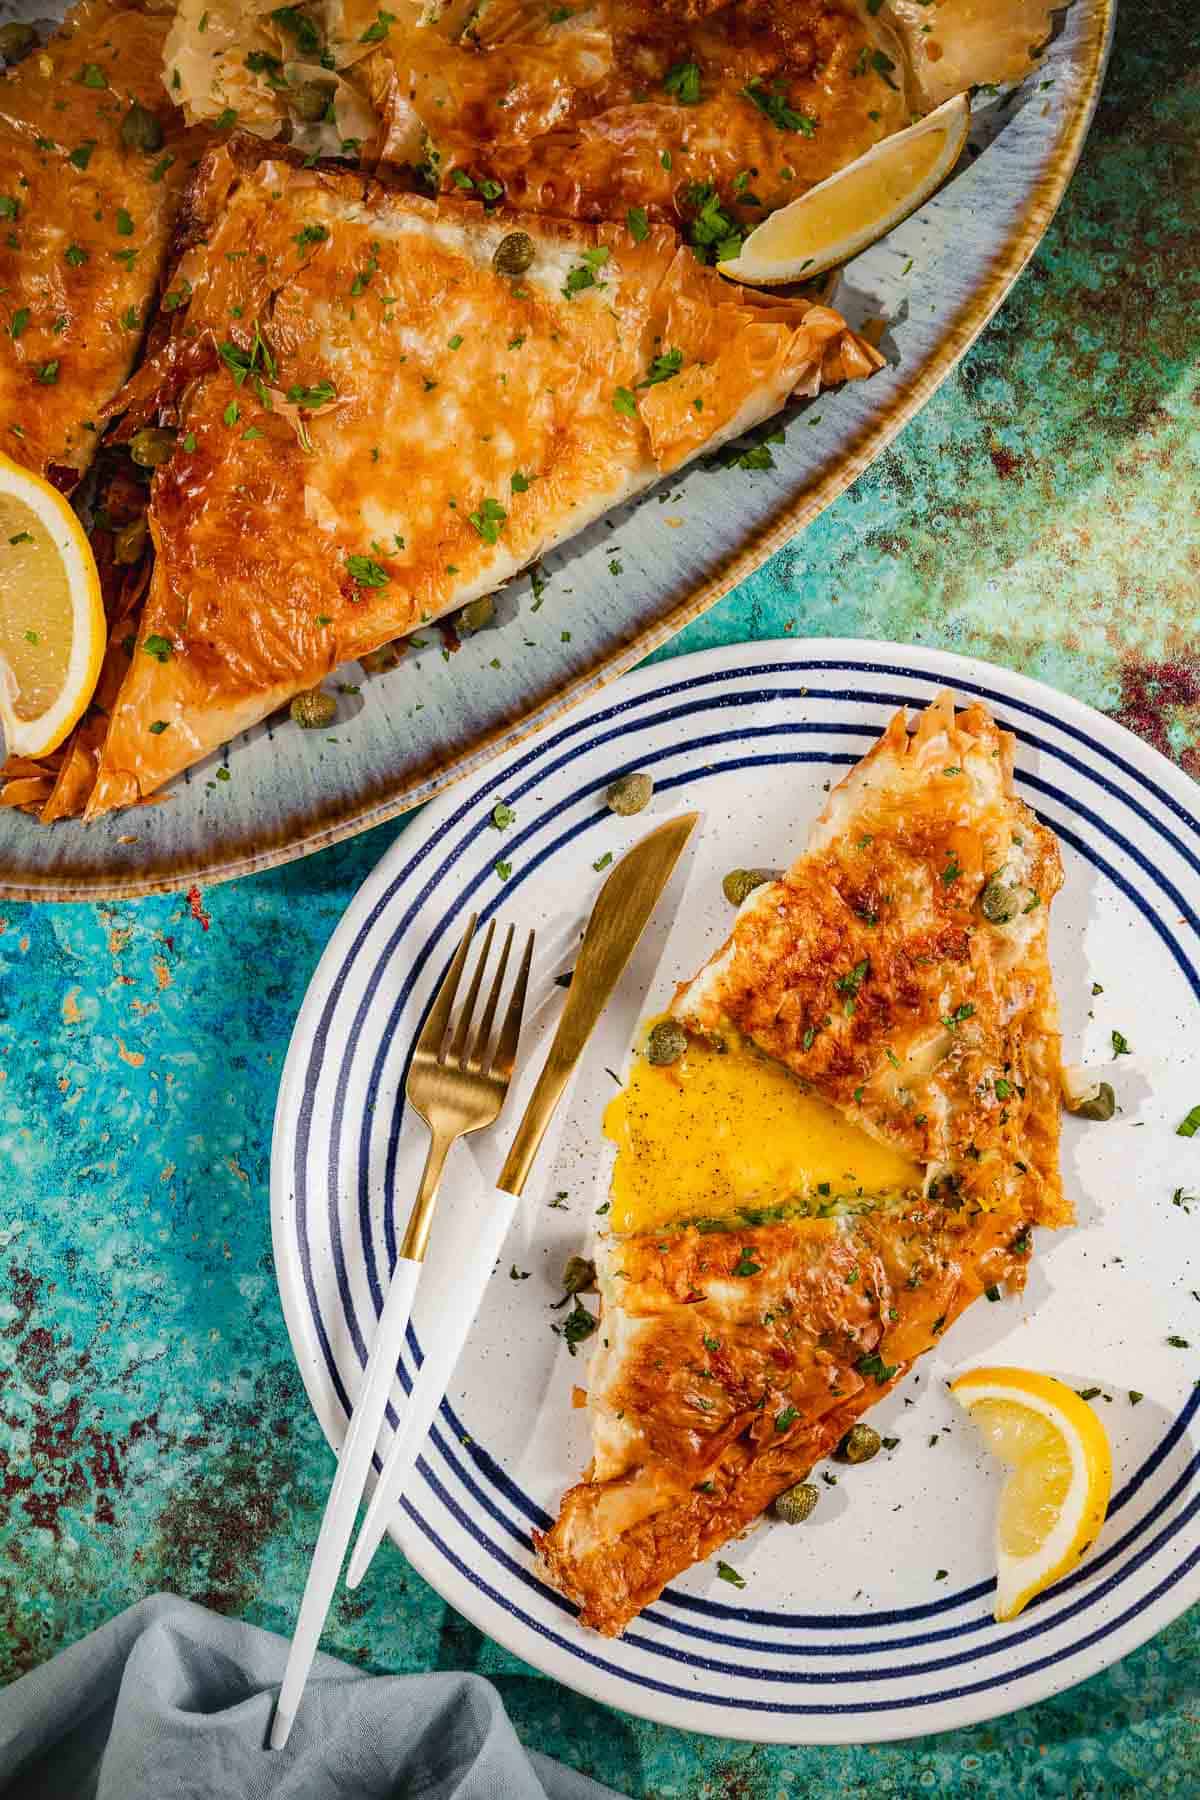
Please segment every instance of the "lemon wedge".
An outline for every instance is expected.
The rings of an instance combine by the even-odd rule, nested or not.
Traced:
[[[951,1392],[979,1427],[988,1449],[1011,1469],[1000,1496],[997,1526],[997,1590],[995,1617],[1001,1621],[1015,1618],[1031,1599],[1075,1566],[1095,1539],[1105,1518],[1112,1481],[1111,1453],[1105,1429],[1093,1409],[1057,1378],[1020,1369],[996,1367],[974,1370],[951,1383]]]
[[[886,139],[788,205],[771,214],[746,239],[737,257],[719,264],[720,273],[749,285],[769,285],[808,279],[846,261],[884,235],[925,200],[944,181],[961,154],[971,116],[966,94],[958,94],[913,126]]]
[[[40,757],[59,746],[87,707],[98,678],[106,644],[106,626],[96,562],[82,525],[67,501],[48,483],[0,453],[0,717],[9,756]]]

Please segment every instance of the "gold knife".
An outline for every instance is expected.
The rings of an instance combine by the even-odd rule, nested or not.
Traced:
[[[421,1368],[414,1382],[351,1557],[346,1580],[352,1590],[363,1577],[415,1467],[476,1314],[536,1154],[560,1098],[594,1028],[648,922],[699,816],[690,812],[659,826],[624,855],[608,876],[592,909],[556,1034],[479,1229],[464,1256],[456,1283],[456,1304],[431,1324]]]
[[[522,1193],[529,1171],[558,1102],[597,1021],[644,930],[699,816],[694,811],[662,824],[626,853],[611,871],[593,907],[569,987],[567,1002],[549,1053],[499,1177],[498,1187],[518,1197]]]

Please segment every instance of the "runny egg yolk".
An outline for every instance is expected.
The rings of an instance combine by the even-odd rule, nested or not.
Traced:
[[[691,1037],[685,1055],[673,1065],[655,1066],[638,1054],[626,1084],[605,1109],[604,1130],[617,1147],[607,1224],[618,1234],[653,1230],[678,1220],[736,1216],[741,1210],[857,1194],[892,1194],[920,1187],[923,1173],[916,1163],[872,1138],[802,1086],[787,1070],[745,1046],[734,1045],[724,1052]]]

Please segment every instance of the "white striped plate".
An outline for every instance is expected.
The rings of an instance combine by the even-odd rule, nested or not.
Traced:
[[[599,877],[593,867],[673,812],[696,807],[703,823],[600,1027],[541,1159],[395,1534],[417,1569],[458,1609],[531,1664],[594,1697],[674,1726],[781,1743],[867,1742],[955,1727],[1036,1701],[1104,1668],[1200,1597],[1200,1306],[1189,1256],[1195,1225],[1173,1192],[1200,1189],[1200,1149],[1174,1129],[1200,1095],[1200,841],[1194,788],[1178,770],[1110,720],[1021,676],[949,654],[858,641],[730,646],[639,671],[434,803],[393,847],[352,905],[321,962],[295,1030],[279,1100],[273,1156],[274,1243],[283,1305],[309,1394],[331,1444],[339,1443],[425,1142],[400,1098],[410,1045],[470,909],[537,926],[539,946],[521,1082],[498,1130],[477,1141],[482,1172],[493,1178],[559,1012],[554,976],[568,968]],[[1052,928],[1068,1061],[1108,1062],[1114,1028],[1133,1046],[1113,1072],[1123,1111],[1112,1125],[1065,1123],[1063,1168],[1080,1215],[1076,1230],[1043,1235],[1024,1299],[973,1309],[872,1418],[901,1445],[863,1468],[841,1470],[808,1526],[762,1528],[725,1554],[747,1579],[742,1591],[717,1580],[712,1562],[688,1572],[615,1643],[585,1632],[535,1569],[528,1539],[587,1461],[586,1414],[571,1409],[571,1386],[587,1376],[549,1329],[564,1256],[584,1246],[606,1177],[599,1117],[638,1020],[701,962],[729,925],[719,879],[729,867],[780,863],[799,846],[829,782],[864,752],[898,703],[922,704],[942,684],[986,700],[1019,738],[1018,786],[1060,836],[1068,874]],[[991,1517],[997,1478],[943,1387],[949,1373],[986,1359],[1045,1369],[1106,1396],[1095,1401],[1114,1444],[1115,1502],[1087,1563],[1007,1626],[991,1620]],[[451,1164],[429,1270],[394,1396],[408,1383],[430,1307],[453,1303],[454,1247],[483,1191],[470,1157]],[[624,768],[652,771],[657,793],[646,815],[619,821],[602,805],[606,784]],[[490,814],[503,798],[516,822],[498,834]]]

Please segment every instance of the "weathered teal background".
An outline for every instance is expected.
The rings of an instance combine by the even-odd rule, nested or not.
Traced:
[[[9,907],[0,923],[0,1677],[13,1677],[146,1592],[167,1587],[282,1630],[291,1619],[332,1466],[290,1358],[272,1273],[267,1204],[269,1138],[277,1078],[293,1019],[320,951],[352,893],[402,827],[390,826],[299,865],[204,894],[109,907]],[[833,632],[948,645],[1024,669],[1113,713],[1200,776],[1200,12],[1190,0],[1127,0],[1108,84],[1079,175],[1033,266],[956,377],[846,499],[662,654],[748,638]],[[525,1739],[637,1796],[1100,1795],[1200,1793],[1200,1615],[1184,1619],[1115,1669],[1051,1703],[968,1732],[875,1749],[768,1751],[653,1728],[583,1701],[509,1657],[451,1612],[389,1548],[360,1593],[338,1603],[326,1647],[381,1670],[471,1667],[492,1675]]]

